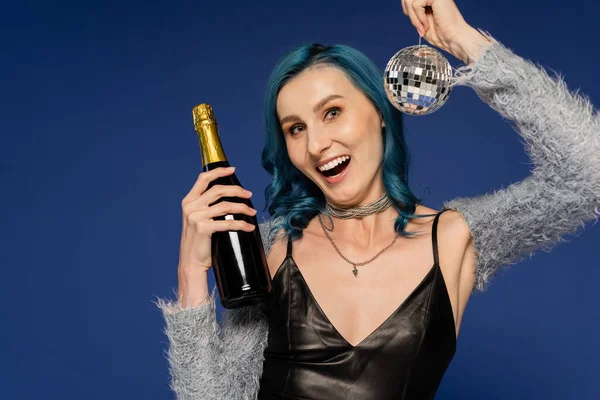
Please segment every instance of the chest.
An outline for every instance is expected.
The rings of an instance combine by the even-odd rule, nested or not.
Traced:
[[[261,398],[270,399],[269,394],[276,393],[284,397],[310,399],[354,398],[380,400],[393,398],[414,399],[433,398],[440,380],[456,350],[454,326],[450,305],[437,267],[431,269],[403,303],[372,331],[362,338],[348,341],[343,332],[332,324],[312,295],[292,257],[287,257],[273,278],[273,288],[266,307],[269,326],[268,344],[264,352],[263,374],[261,378]]]
[[[325,321],[350,345],[355,346],[362,342],[394,315],[433,271],[434,261],[430,240],[424,239],[400,238],[394,245],[370,263],[357,267],[358,273],[356,277],[353,273],[353,266],[342,258],[328,241],[319,241],[303,238],[293,242],[291,253],[293,265],[287,265],[294,273],[299,286],[296,290],[304,290]],[[367,260],[375,254],[343,254],[352,261],[359,262]]]

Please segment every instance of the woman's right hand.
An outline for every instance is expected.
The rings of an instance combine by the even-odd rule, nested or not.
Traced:
[[[237,185],[215,185],[206,190],[210,183],[220,177],[228,176],[233,173],[235,169],[221,168],[200,173],[198,178],[191,190],[182,201],[182,230],[178,271],[180,295],[185,294],[187,298],[192,292],[201,294],[203,299],[208,292],[206,273],[212,266],[211,239],[213,233],[218,231],[241,230],[249,232],[255,230],[255,225],[241,220],[213,220],[213,217],[222,216],[229,214],[245,214],[251,216],[256,215],[257,211],[243,203],[222,201],[214,205],[221,197],[240,197],[246,199],[250,198],[252,193]],[[199,284],[206,287],[198,288],[195,281],[198,281],[199,276],[203,278]]]

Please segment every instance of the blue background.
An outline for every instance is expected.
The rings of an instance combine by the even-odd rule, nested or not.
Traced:
[[[0,205],[2,277],[0,281],[2,324],[0,331],[0,397],[4,399],[171,399],[162,316],[152,301],[176,291],[181,218],[180,204],[201,171],[201,159],[190,108],[205,101],[215,108],[226,153],[243,185],[254,192],[253,201],[263,221],[264,190],[270,179],[259,163],[263,143],[262,104],[266,80],[276,61],[290,48],[312,41],[349,44],[366,53],[382,70],[394,52],[419,40],[399,0],[344,1],[340,2],[265,0],[251,2],[131,1],[3,2],[0,12],[0,155],[2,186]],[[496,277],[486,293],[471,297],[460,331],[457,353],[442,382],[437,399],[600,399],[598,330],[600,317],[596,295],[600,274],[596,257],[600,228],[589,225],[584,232],[546,253],[541,252]],[[412,189],[429,206],[438,209],[443,201],[459,196],[475,196],[516,182],[529,175],[530,161],[511,126],[477,97],[470,88],[459,87],[444,107],[426,118],[406,117],[406,138],[414,159],[410,177]],[[597,16],[600,9],[596,2],[565,3],[554,0],[463,1],[457,4],[469,24],[483,28],[520,55],[564,74],[571,89],[581,89],[597,106],[600,102]],[[455,68],[461,62],[448,55]]]

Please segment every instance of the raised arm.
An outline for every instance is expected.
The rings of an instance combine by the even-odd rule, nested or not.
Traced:
[[[478,31],[493,43],[482,52],[475,62],[457,69],[453,85],[471,86],[483,101],[510,121],[523,140],[526,150],[534,165],[530,176],[501,190],[471,198],[456,198],[444,204],[443,209],[452,209],[461,213],[470,229],[476,254],[475,289],[482,292],[500,267],[508,267],[540,249],[548,252],[557,243],[566,241],[563,236],[576,233],[579,227],[585,227],[585,223],[597,219],[600,214],[600,118],[587,97],[577,92],[571,92],[561,76],[552,77],[541,67],[516,55],[486,32]]]
[[[171,378],[170,387],[175,392],[177,400],[221,400],[225,399],[254,400],[258,391],[260,377],[262,373],[263,351],[267,344],[268,328],[266,318],[259,305],[235,309],[224,309],[220,326],[216,318],[216,304],[215,287],[206,302],[196,307],[183,307],[179,301],[159,298],[155,304],[161,309],[166,323],[164,331],[170,341],[167,356]],[[269,234],[269,221],[258,224],[267,255],[273,238]]]

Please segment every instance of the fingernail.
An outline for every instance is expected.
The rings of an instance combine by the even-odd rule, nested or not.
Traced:
[[[245,193],[249,195],[252,195],[252,192],[248,190],[245,190]]]
[[[227,167],[227,170],[233,170],[231,171],[235,170],[235,167]]]

